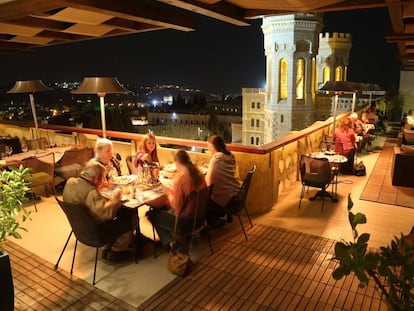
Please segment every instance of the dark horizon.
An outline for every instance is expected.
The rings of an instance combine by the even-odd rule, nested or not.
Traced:
[[[21,52],[3,55],[0,62],[3,74],[0,79],[2,85],[11,85],[17,80],[41,79],[46,82],[80,81],[86,76],[116,76],[121,83],[133,83],[139,85],[171,84],[187,86],[218,94],[225,93],[240,93],[242,87],[265,87],[265,59],[261,26],[261,20],[254,20],[250,27],[239,27],[201,17],[198,30],[188,33],[171,30],[165,30],[93,40],[47,47],[31,52]],[[350,32],[353,37],[353,46],[351,50],[348,74],[348,80],[380,84],[381,88],[399,87],[399,68],[395,56],[395,48],[387,44],[384,39],[385,33],[390,27],[387,9],[373,9],[356,11],[325,14],[323,31]]]

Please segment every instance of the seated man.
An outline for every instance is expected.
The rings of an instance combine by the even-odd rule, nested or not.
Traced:
[[[105,175],[108,180],[112,177],[121,175],[121,169],[119,160],[114,157],[112,152],[113,150],[113,146],[112,142],[108,139],[104,138],[101,138],[96,141],[96,153],[93,159],[98,162],[105,166],[106,171],[106,175]]]
[[[89,161],[79,178],[70,178],[67,182],[63,191],[63,200],[68,203],[75,204],[81,204],[87,207],[93,219],[98,223],[103,223],[112,219],[116,216],[119,220],[118,225],[123,226],[130,226],[133,221],[133,217],[130,210],[120,209],[121,205],[121,189],[115,189],[111,199],[107,199],[102,196],[99,191],[105,179],[105,167],[96,161]],[[129,248],[132,240],[133,232],[129,231],[119,236],[111,246],[104,249],[103,257],[111,261],[119,261],[131,258],[132,253]]]

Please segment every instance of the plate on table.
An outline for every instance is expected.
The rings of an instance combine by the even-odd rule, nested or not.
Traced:
[[[132,183],[136,180],[137,176],[135,175],[129,175],[125,176],[115,176],[111,178],[111,181],[113,184],[122,186],[123,185],[127,185]]]
[[[128,200],[127,201],[122,203],[123,205],[124,206],[130,208],[135,208],[141,205],[142,203],[143,202],[137,199],[130,199]]]
[[[170,164],[165,164],[165,165],[162,170],[163,171],[169,173],[175,173],[176,171],[176,165],[173,163],[168,163]]]
[[[325,151],[324,154],[327,155],[335,155],[336,154],[335,151]]]

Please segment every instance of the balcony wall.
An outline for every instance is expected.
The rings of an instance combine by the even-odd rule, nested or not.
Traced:
[[[247,200],[247,208],[252,215],[265,213],[275,206],[280,196],[288,193],[294,183],[299,180],[298,162],[302,154],[309,153],[316,150],[324,135],[332,134],[332,117],[325,121],[318,121],[309,127],[300,131],[292,132],[280,139],[265,145],[254,147],[233,144],[228,146],[235,155],[238,164],[239,174],[242,180],[253,165],[258,167],[253,177]],[[102,130],[49,125],[39,128],[40,135],[59,145],[64,144],[78,144],[93,147]],[[107,135],[113,142],[115,152],[119,153],[124,160],[126,156],[137,153],[139,143],[143,135],[125,132],[107,131]],[[159,136],[156,141],[162,145],[170,145],[194,148],[200,151],[189,151],[194,162],[201,164],[209,161],[210,155],[204,152],[207,146],[205,141],[179,139]],[[16,136],[22,139],[33,139],[36,130],[28,125],[13,123],[0,123],[0,135]],[[173,148],[158,147],[159,156],[162,163],[173,162]],[[337,117],[337,125],[340,120],[350,114],[345,112]],[[126,163],[122,160],[122,169],[124,174],[128,174]]]

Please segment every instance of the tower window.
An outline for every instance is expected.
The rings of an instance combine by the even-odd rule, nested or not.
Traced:
[[[324,84],[329,81],[330,81],[330,69],[327,65],[325,68],[324,66],[323,73],[323,82]]]
[[[251,137],[250,140],[250,144],[253,145],[254,145],[254,137]]]
[[[281,115],[280,118],[280,123],[283,123],[284,121],[284,115]]]
[[[343,71],[341,66],[337,66],[335,69],[335,81],[340,81],[344,80],[342,78],[342,73]]]
[[[253,101],[251,104],[251,108],[254,109],[255,107],[255,103]]]
[[[255,120],[253,119],[251,119],[251,127],[254,127],[255,123]]]
[[[258,119],[256,119],[256,127],[260,127],[260,120]]]
[[[282,58],[279,63],[279,98],[280,100],[285,99],[287,99],[288,87],[288,63],[286,59]]]
[[[258,137],[256,137],[256,145],[259,145],[260,141],[260,138]]]
[[[304,95],[305,75],[305,61],[303,58],[299,58],[297,61],[296,82],[296,99],[304,99]]]
[[[256,108],[259,109],[260,109],[260,102],[257,102],[256,104]]]

